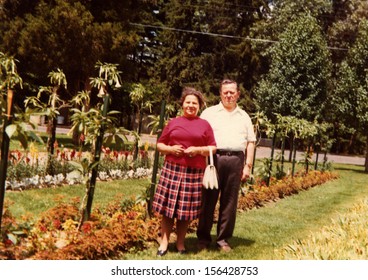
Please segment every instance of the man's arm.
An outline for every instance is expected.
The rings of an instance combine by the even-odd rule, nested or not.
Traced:
[[[246,158],[244,166],[241,180],[244,181],[250,176],[253,165],[254,154],[255,146],[255,142],[247,142],[246,153]]]

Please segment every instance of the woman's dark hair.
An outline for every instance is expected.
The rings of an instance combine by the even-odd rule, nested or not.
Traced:
[[[205,103],[204,97],[203,97],[202,93],[194,88],[190,87],[185,87],[182,92],[182,94],[180,100],[180,104],[183,105],[185,98],[189,95],[193,95],[197,97],[199,104],[200,109],[204,107]]]

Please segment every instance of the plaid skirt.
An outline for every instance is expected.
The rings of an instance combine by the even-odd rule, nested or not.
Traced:
[[[202,169],[185,166],[171,162],[165,161],[162,169],[160,178],[157,186],[152,205],[152,209],[162,215],[180,220],[193,220],[198,218],[201,206],[201,195],[203,175],[204,170]]]

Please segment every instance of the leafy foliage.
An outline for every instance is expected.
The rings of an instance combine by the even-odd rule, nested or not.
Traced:
[[[272,48],[272,62],[270,71],[260,83],[257,89],[257,102],[259,110],[264,110],[267,117],[274,120],[273,114],[277,113],[287,116],[294,116],[298,118],[303,118],[311,121],[315,119],[323,119],[324,106],[327,96],[327,83],[330,73],[331,63],[327,49],[327,45],[321,33],[320,27],[312,16],[305,14],[288,24],[286,29],[280,36],[280,41]]]

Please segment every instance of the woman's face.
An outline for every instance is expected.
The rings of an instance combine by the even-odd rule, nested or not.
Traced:
[[[189,118],[194,117],[196,117],[199,111],[199,107],[200,109],[198,98],[194,95],[187,95],[184,100],[182,107],[183,107],[183,114],[184,116]]]

